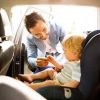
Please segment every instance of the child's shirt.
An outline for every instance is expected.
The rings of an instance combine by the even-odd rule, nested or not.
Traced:
[[[58,82],[64,83],[68,82],[72,80],[76,80],[76,81],[80,82],[81,73],[80,70],[80,61],[73,61],[69,62],[69,61],[63,64],[63,70],[62,68],[61,72],[57,73],[55,77],[60,81]]]

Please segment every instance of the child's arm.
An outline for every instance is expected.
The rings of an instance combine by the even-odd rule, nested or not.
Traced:
[[[63,66],[58,62],[50,55],[47,56],[48,61],[54,65],[56,67],[54,68],[58,70],[59,68],[59,70],[63,68]]]
[[[63,84],[63,86],[76,88],[79,84],[79,82],[75,80],[73,80],[69,82]]]

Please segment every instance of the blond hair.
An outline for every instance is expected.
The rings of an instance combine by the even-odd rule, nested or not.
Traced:
[[[78,35],[73,35],[71,36],[63,39],[65,40],[62,41],[62,45],[65,50],[66,48],[70,50],[78,53],[80,58],[82,48],[82,44],[85,38],[84,36]]]

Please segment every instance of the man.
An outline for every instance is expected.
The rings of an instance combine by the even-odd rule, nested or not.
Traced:
[[[48,65],[48,61],[45,58],[46,55],[50,54],[54,56],[58,56],[59,54],[57,50],[56,49],[57,44],[62,41],[65,35],[65,33],[63,29],[58,25],[52,21],[46,22],[42,16],[36,12],[34,12],[30,14],[25,17],[25,24],[27,31],[28,29],[29,34],[27,36],[26,40],[27,54],[28,58],[28,62],[33,68],[37,68],[39,69],[35,71],[38,72],[45,69],[49,67],[50,66],[46,66]],[[39,51],[41,52],[41,56],[40,57]]]

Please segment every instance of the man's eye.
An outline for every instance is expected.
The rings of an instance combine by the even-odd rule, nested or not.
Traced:
[[[39,36],[41,34],[36,34],[34,35]]]

